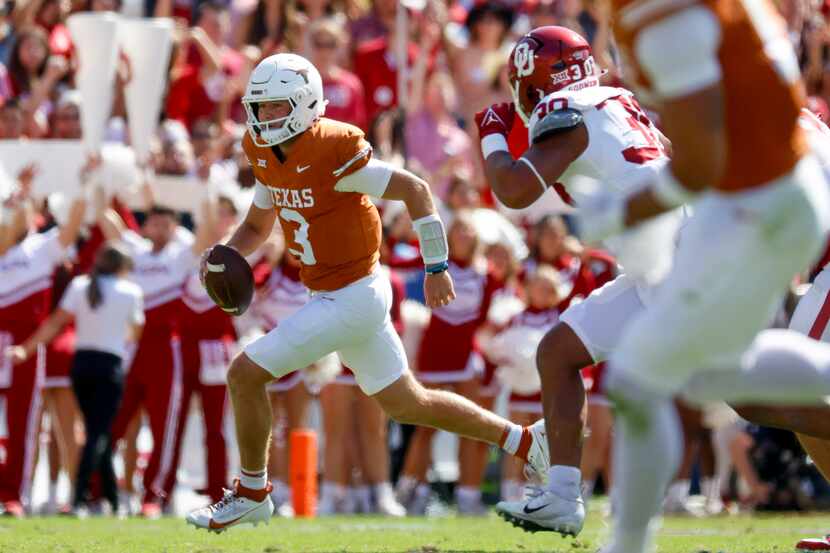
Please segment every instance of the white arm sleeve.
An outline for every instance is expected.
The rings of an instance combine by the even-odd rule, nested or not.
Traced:
[[[257,208],[264,209],[269,209],[274,207],[274,203],[272,195],[266,186],[257,180],[255,186],[255,190],[253,199],[253,203]]]
[[[679,12],[644,28],[639,32],[634,45],[636,57],[641,67],[648,77],[658,95],[664,98],[674,98],[688,95],[717,83],[721,78],[721,68],[717,53],[721,43],[721,29],[718,19],[710,9],[700,6],[694,6]],[[690,33],[694,33],[694,39],[688,39]]]
[[[365,194],[377,198],[381,198],[385,192],[394,170],[393,166],[383,161],[372,158],[365,166],[351,174],[340,179],[335,186],[335,190],[342,192],[355,192]]]

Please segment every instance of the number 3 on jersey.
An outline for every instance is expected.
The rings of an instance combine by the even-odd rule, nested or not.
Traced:
[[[299,257],[301,262],[305,265],[316,265],[316,259],[308,236],[309,224],[305,218],[297,211],[292,209],[282,208],[278,214],[284,220],[296,223],[300,226],[294,231],[293,241],[301,247],[301,250],[296,250],[289,248],[289,252]]]

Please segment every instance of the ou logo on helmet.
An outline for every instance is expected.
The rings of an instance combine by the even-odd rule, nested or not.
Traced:
[[[522,78],[533,74],[535,68],[534,65],[534,55],[527,42],[521,42],[516,47],[514,53],[513,62],[516,69],[517,77]]]

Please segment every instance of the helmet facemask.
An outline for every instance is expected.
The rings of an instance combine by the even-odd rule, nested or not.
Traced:
[[[243,103],[247,116],[247,125],[252,138],[258,146],[274,146],[286,141],[301,133],[311,126],[315,117],[310,122],[308,116],[302,116],[313,113],[316,101],[311,99],[311,92],[309,87],[303,87],[295,92],[291,97],[273,97],[258,99],[244,99]],[[272,102],[277,101],[286,101],[291,105],[291,110],[286,116],[264,121],[259,119],[259,104]],[[309,103],[308,110],[297,109],[304,101]]]
[[[290,54],[278,54],[262,61],[255,70],[242,101],[247,117],[246,125],[249,133],[255,144],[260,147],[269,147],[281,144],[307,130],[324,114],[326,102],[323,98],[322,82],[315,68],[303,58]],[[260,120],[260,104],[278,101],[288,102],[290,109],[287,115],[268,120]]]

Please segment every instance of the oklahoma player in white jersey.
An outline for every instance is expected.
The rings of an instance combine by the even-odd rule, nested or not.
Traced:
[[[600,86],[589,43],[581,36],[567,28],[551,26],[535,29],[518,41],[510,57],[510,77],[515,103],[494,105],[476,115],[489,183],[498,198],[509,207],[523,208],[537,200],[548,188],[561,183],[566,193],[574,195],[574,182],[588,177],[611,189],[625,191],[656,175],[667,162],[665,140],[642,110],[630,90]],[[542,396],[551,449],[550,489],[557,491],[558,503],[546,509],[525,509],[525,502],[501,502],[496,511],[509,520],[534,530],[551,530],[574,536],[583,528],[584,512],[580,489],[580,465],[584,418],[585,391],[580,372],[582,368],[607,359],[629,317],[643,308],[643,298],[659,262],[667,260],[680,214],[674,214],[661,227],[663,243],[658,256],[647,256],[629,246],[640,237],[635,235],[611,245],[626,273],[568,309],[540,343],[537,361],[542,383]],[[507,138],[516,111],[529,124],[530,148],[516,161],[507,150]]]
[[[301,279],[315,293],[308,303],[269,333],[248,345],[234,360],[228,373],[228,386],[234,410],[242,473],[235,489],[217,504],[191,512],[186,519],[195,526],[218,532],[240,523],[269,521],[272,511],[266,467],[266,452],[273,419],[265,385],[336,351],[353,372],[360,387],[375,398],[389,415],[402,422],[432,426],[500,446],[530,463],[535,470],[547,471],[548,457],[543,426],[521,428],[457,395],[421,387],[408,370],[405,352],[390,319],[391,287],[378,266],[381,233],[380,218],[368,196],[404,201],[418,236],[426,268],[425,297],[430,307],[445,305],[455,297],[447,271],[447,245],[444,227],[436,212],[427,183],[405,171],[370,158],[373,150],[356,127],[323,118],[325,103],[320,74],[306,59],[292,54],[278,54],[261,61],[252,74],[243,100],[248,116],[248,132],[242,144],[257,179],[256,194],[246,218],[227,244],[247,256],[270,235],[278,217],[290,252],[302,260]]]

